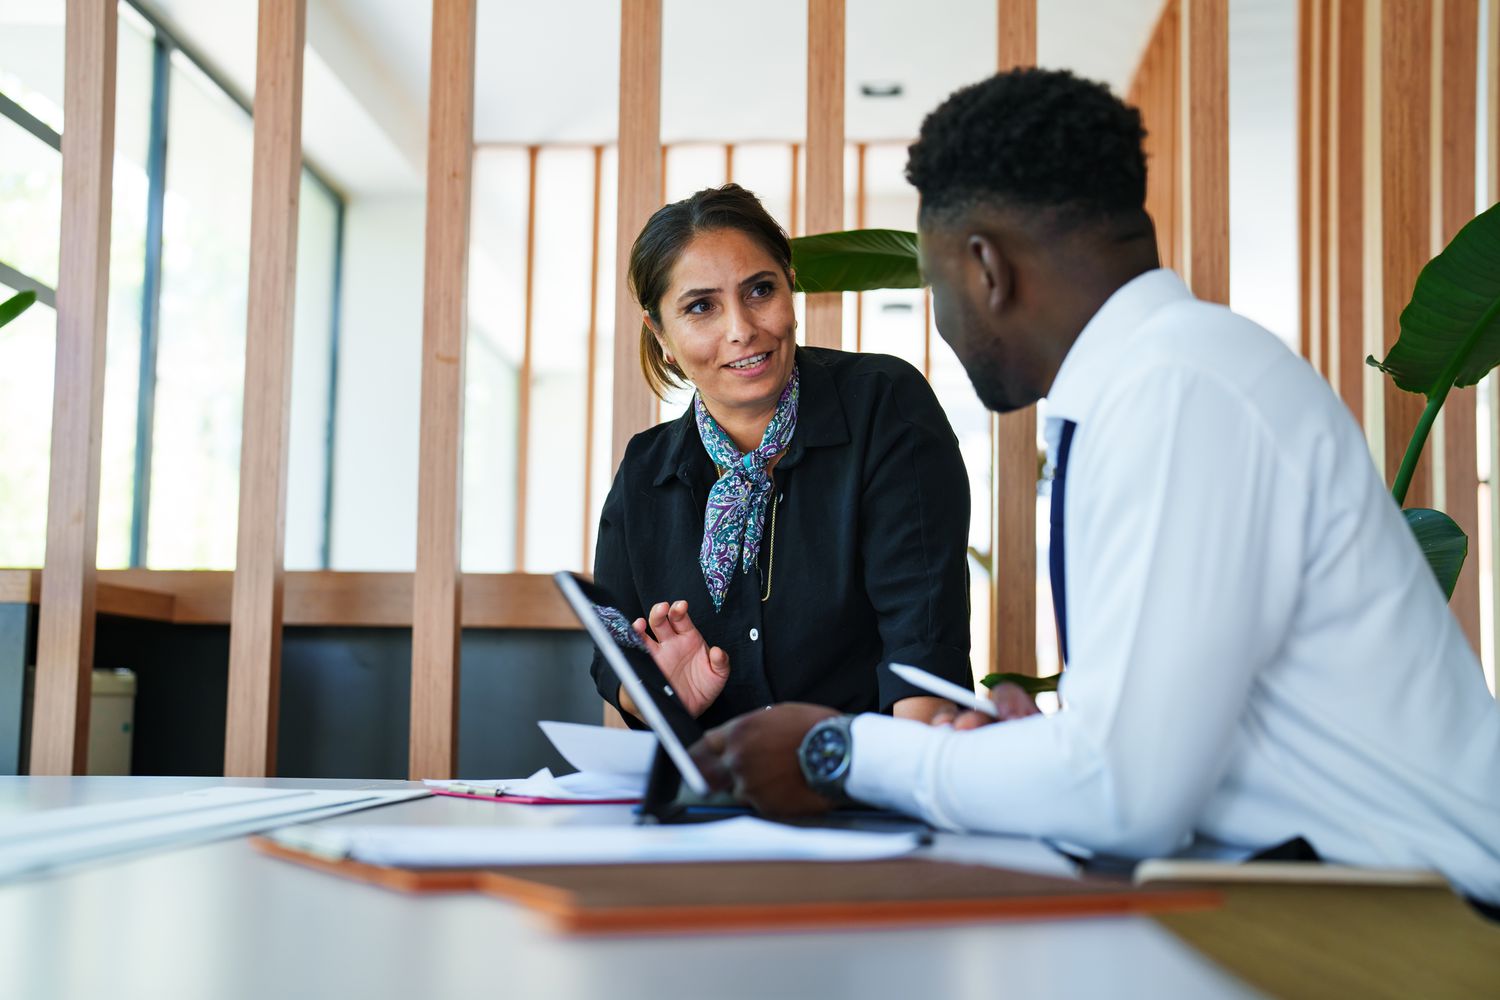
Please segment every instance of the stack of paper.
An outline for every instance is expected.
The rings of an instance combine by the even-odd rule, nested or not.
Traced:
[[[290,822],[303,821],[419,797],[428,794],[420,789],[378,790],[317,790],[286,788],[214,787],[195,791],[108,804],[44,810],[0,823],[0,879],[50,870],[90,859],[170,845],[176,846],[256,832]]]
[[[436,792],[454,795],[498,798],[511,802],[535,804],[560,803],[631,803],[640,801],[658,741],[652,733],[569,723],[546,721],[538,723],[560,753],[579,772],[557,778],[546,767],[525,778],[495,779],[466,779],[458,781],[427,780],[425,784]]]
[[[349,859],[369,864],[412,868],[476,866],[756,861],[851,861],[880,859],[906,854],[921,844],[919,833],[879,833],[785,826],[748,816],[715,822],[677,826],[543,827],[302,826],[276,831],[269,838],[287,847],[333,859]]]

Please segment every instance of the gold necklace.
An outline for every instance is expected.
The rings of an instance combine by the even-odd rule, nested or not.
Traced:
[[[771,510],[767,568],[765,590],[761,597],[761,602],[766,603],[771,595],[774,569],[774,549],[776,530],[776,517],[781,495],[779,491],[773,498]],[[724,467],[715,462],[715,469],[721,478],[727,471]]]

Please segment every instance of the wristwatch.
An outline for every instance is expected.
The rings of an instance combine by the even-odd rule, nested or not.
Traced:
[[[800,744],[798,755],[801,771],[809,787],[814,791],[836,802],[847,801],[845,787],[852,762],[852,715],[840,715],[821,720],[809,730]]]

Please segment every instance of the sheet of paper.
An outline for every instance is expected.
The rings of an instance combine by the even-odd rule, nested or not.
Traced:
[[[286,846],[331,858],[348,858],[370,864],[421,867],[785,860],[834,861],[870,860],[904,855],[919,846],[918,833],[879,833],[784,826],[747,816],[715,822],[676,826],[482,827],[373,826],[295,827],[276,831],[269,836]]]
[[[0,879],[38,873],[88,860],[164,846],[176,846],[262,831],[294,821],[304,821],[428,795],[424,789],[376,790],[322,790],[271,788],[215,787],[195,791],[108,804],[44,810],[0,823]]]
[[[542,720],[539,725],[561,755],[580,772],[626,774],[644,777],[648,774],[657,745],[657,739],[651,732]]]
[[[550,769],[544,768],[526,778],[504,779],[465,779],[454,781],[426,780],[425,784],[430,788],[463,793],[522,796],[583,802],[603,800],[639,799],[644,791],[645,777],[623,774],[580,772],[559,778],[552,775]]]

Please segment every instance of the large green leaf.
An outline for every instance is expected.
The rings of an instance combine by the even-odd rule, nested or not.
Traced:
[[[793,262],[798,290],[810,292],[866,291],[889,288],[920,288],[923,284],[918,261],[916,233],[883,229],[869,229],[804,236],[791,240]]]
[[[36,299],[36,292],[28,290],[19,292],[0,304],[0,328],[4,326],[16,318],[34,303]]]
[[[1450,517],[1439,511],[1422,508],[1409,508],[1402,512],[1446,597],[1451,598],[1467,553],[1468,540],[1465,534]]]
[[[1013,683],[1020,687],[1029,695],[1033,697],[1040,693],[1057,691],[1060,674],[1038,677],[1016,673],[990,673],[979,682],[987,688],[992,688],[1003,682]]]
[[[1472,386],[1500,362],[1500,204],[1496,204],[1465,225],[1445,249],[1421,270],[1409,303],[1400,316],[1400,336],[1383,362],[1367,359],[1369,363],[1389,374],[1401,389],[1431,397],[1445,394],[1451,386]]]

